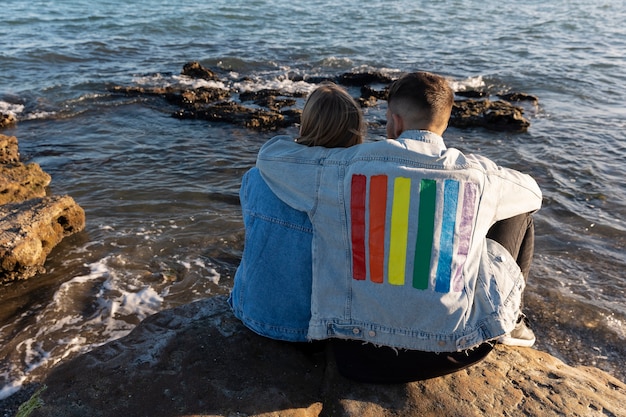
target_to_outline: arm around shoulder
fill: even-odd
[[[271,139],[261,147],[257,158],[256,165],[265,181],[276,196],[295,209],[301,211],[310,212],[314,206],[317,190],[319,170],[324,156],[324,148],[304,146],[296,143],[292,138],[285,136],[278,136]]]

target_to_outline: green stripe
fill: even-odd
[[[414,260],[413,283],[413,287],[417,289],[427,289],[430,275],[430,265],[432,248],[434,231],[434,226],[436,202],[436,181],[432,180],[424,179],[420,183],[420,198],[419,209],[418,230]]]

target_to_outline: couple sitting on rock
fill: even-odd
[[[354,380],[375,383],[399,383],[430,378],[454,372],[484,359],[496,343],[530,347],[536,340],[521,311],[522,297],[533,253],[534,231],[531,214],[541,207],[541,192],[532,177],[500,166],[486,158],[446,147],[441,136],[448,126],[455,95],[445,78],[424,71],[405,75],[390,85],[387,103],[387,139],[363,144],[364,122],[360,108],[346,91],[333,84],[322,84],[309,97],[304,105],[299,138],[274,137],[261,148],[255,167],[243,176],[240,195],[246,234],[244,251],[229,301],[236,316],[252,331],[270,338],[293,342],[327,341],[331,345],[340,374]]]

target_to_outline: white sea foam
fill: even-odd
[[[0,400],[6,399],[20,390],[25,382],[28,376],[22,374],[19,378],[11,380],[10,375],[7,373],[0,374],[0,378],[9,382],[3,386],[0,390]]]
[[[34,333],[32,337],[28,337],[17,344],[15,350],[20,359],[9,364],[10,368],[3,371],[0,377],[4,386],[0,390],[0,399],[6,398],[19,390],[22,385],[28,382],[30,374],[42,367],[49,368],[65,358],[88,351],[97,346],[126,335],[140,321],[160,310],[163,302],[163,296],[153,288],[147,285],[138,286],[131,283],[116,270],[121,261],[118,256],[109,256],[88,265],[89,273],[75,277],[61,284],[49,303],[38,315],[38,320],[48,324],[38,328],[36,323],[22,330],[22,334]]]
[[[626,340],[626,326],[623,320],[616,318],[614,313],[609,313],[611,314],[606,314],[606,320],[607,326],[613,330],[621,339]]]
[[[193,259],[192,264],[200,268],[203,272],[203,278],[208,280],[212,282],[213,284],[217,285],[219,284],[221,275],[219,273],[216,269],[206,264],[205,260],[201,258],[198,258],[194,260]]]
[[[41,111],[35,111],[26,114],[21,118],[23,121],[30,120],[53,119],[56,118],[58,114],[57,112]]]
[[[164,299],[152,288],[147,286],[134,293],[123,293],[112,305],[111,312],[113,317],[120,315],[128,316],[132,316],[142,320],[158,311]]]
[[[182,75],[178,75],[171,77],[181,85],[190,87],[194,89],[201,88],[211,88],[228,89],[227,85],[223,81],[208,80],[193,78],[188,76]]]
[[[172,77],[166,77],[159,73],[150,75],[133,77],[132,81],[139,85],[153,85],[165,87],[172,85]]]
[[[479,89],[485,86],[485,83],[482,76],[474,76],[476,77],[471,77],[461,80],[450,80],[450,85],[454,91],[461,91],[474,90]]]
[[[4,101],[0,101],[0,113],[7,114],[9,114],[13,116],[16,116],[24,111],[24,105],[20,104],[6,102]]]
[[[296,81],[290,79],[286,76],[281,76],[269,79],[259,78],[246,80],[233,83],[233,88],[241,92],[245,92],[258,91],[266,89],[278,90],[285,93],[300,94],[307,94],[314,90],[316,86],[315,85],[302,80]]]
[[[338,57],[333,56],[322,59],[320,62],[321,66],[329,68],[348,68],[352,66],[353,62],[350,58],[344,57]]]

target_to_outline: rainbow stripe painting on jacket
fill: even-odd
[[[392,285],[406,285],[408,280],[415,289],[426,290],[431,282],[431,271],[434,271],[434,291],[442,293],[461,291],[463,286],[462,271],[468,254],[476,212],[477,184],[465,183],[450,179],[439,180],[398,177],[393,178],[386,175],[374,175],[369,177],[355,173],[351,178],[350,207],[353,275],[354,280],[366,280],[369,272],[370,281],[381,284],[385,282]],[[417,214],[417,233],[412,235],[408,224],[413,212]],[[439,257],[432,259],[434,241],[439,243]],[[436,268],[431,267],[431,262],[436,262]],[[385,241],[390,242],[385,248]]]

